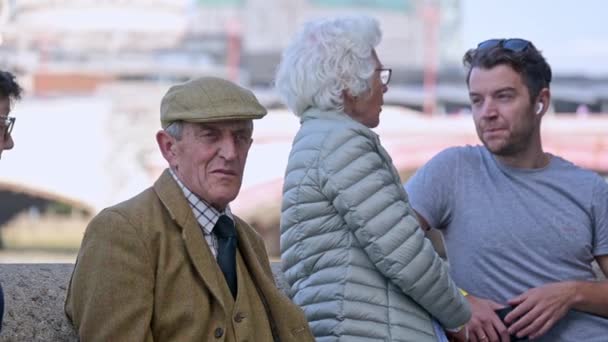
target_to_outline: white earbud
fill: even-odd
[[[538,114],[542,114],[540,113],[542,112],[544,108],[544,104],[542,103],[538,103],[536,112],[537,116]]]

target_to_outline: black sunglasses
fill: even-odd
[[[482,50],[494,48],[498,46],[499,47],[515,52],[523,52],[534,45],[531,42],[524,39],[516,38],[511,39],[490,39],[482,42],[478,44],[477,49]]]

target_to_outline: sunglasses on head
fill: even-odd
[[[533,46],[532,43],[524,39],[516,38],[510,39],[490,39],[482,42],[478,44],[477,49],[480,50],[489,49],[499,47],[515,52],[522,52]]]

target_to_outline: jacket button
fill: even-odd
[[[244,313],[240,312],[238,312],[235,316],[234,318],[235,322],[239,323],[243,321],[245,318],[246,317]]]
[[[224,330],[221,328],[216,328],[214,334],[215,332],[215,337],[217,338],[221,338],[223,335],[224,334]]]

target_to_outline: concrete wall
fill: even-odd
[[[0,341],[54,341],[69,342],[78,340],[74,330],[65,315],[63,309],[67,288],[74,264],[0,264],[0,281],[4,290],[5,302],[5,310],[2,329],[0,333]],[[271,265],[278,287],[287,293],[288,286],[280,269],[280,263],[276,262]],[[599,270],[596,266],[599,275]]]
[[[1,264],[0,269],[0,281],[3,287],[5,302],[5,309],[0,336],[0,341],[78,341],[76,334],[64,314],[63,306],[70,277],[74,264]]]
[[[73,268],[73,264],[0,264],[0,282],[4,290],[5,306],[4,317],[0,334],[0,341],[4,342],[43,341],[58,341],[65,342],[78,341],[76,334],[64,313],[64,305],[66,293]],[[288,287],[282,276],[279,263],[273,263],[272,266],[278,286],[285,291]]]

